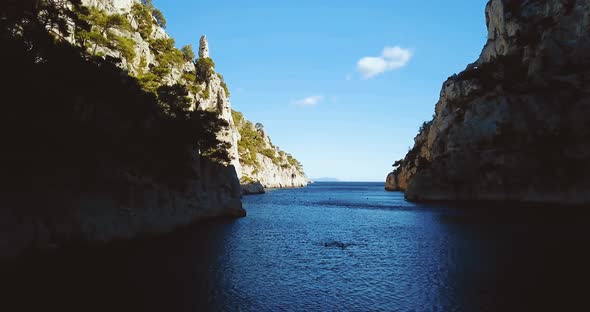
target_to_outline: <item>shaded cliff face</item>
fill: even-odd
[[[111,30],[109,46],[95,46],[87,51],[74,47],[81,35],[73,32],[74,26],[60,14],[50,14],[46,12],[71,12],[67,1],[52,2],[57,6],[43,4],[38,11],[11,11],[0,33],[3,49],[2,66],[6,75],[12,77],[4,94],[5,102],[14,104],[4,110],[1,121],[5,151],[1,153],[3,192],[0,198],[0,258],[17,256],[29,249],[64,246],[69,244],[122,239],[165,233],[205,218],[246,216],[241,201],[241,189],[235,167],[211,161],[195,146],[204,146],[199,140],[213,142],[219,120],[215,118],[206,119],[195,113],[187,117],[182,115],[187,109],[176,109],[173,114],[167,111],[164,100],[147,91],[141,81],[143,68],[164,67],[162,56],[150,46],[168,37],[150,16],[152,31],[149,37],[138,33],[137,23],[131,20],[131,28]],[[226,93],[205,96],[203,91],[216,88],[225,89],[221,77],[214,74],[190,95],[196,103],[211,106],[209,99],[218,98]],[[185,72],[195,68],[195,63],[172,61],[161,85],[183,81]],[[124,12],[139,1],[84,1],[112,14]],[[62,22],[61,34],[46,31],[45,19]],[[232,113],[216,103],[216,107],[230,121]],[[184,105],[184,93],[171,98]],[[66,40],[59,40],[58,35],[68,35],[67,27],[73,28]],[[121,63],[109,60],[107,56],[122,57]],[[140,61],[137,68],[133,60],[153,59],[154,63]],[[132,46],[124,38],[138,38]],[[8,132],[19,132],[18,137]]]
[[[240,184],[233,167],[227,167],[196,159],[193,165],[197,171],[197,176],[186,181],[178,188],[163,184],[151,177],[112,163],[103,163],[99,186],[77,190],[72,188],[73,181],[49,181],[44,191],[27,190],[1,198],[0,221],[0,260],[17,256],[28,250],[60,247],[65,245],[88,242],[105,242],[117,239],[132,239],[140,236],[164,234],[207,218],[218,217],[236,218],[246,216],[240,200],[241,194]]]
[[[578,204],[590,202],[590,145],[590,60],[590,0],[567,1],[525,1],[491,0],[486,7],[488,41],[478,60],[461,73],[450,77],[443,85],[440,99],[436,106],[434,119],[423,126],[412,149],[393,173],[388,178],[388,190],[406,190],[406,197],[411,200],[512,200],[549,203]]]

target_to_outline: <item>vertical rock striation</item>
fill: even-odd
[[[433,121],[424,124],[415,140],[414,146],[395,171],[388,176],[387,189],[405,191],[409,200],[492,200],[571,204],[584,204],[590,201],[590,131],[590,0],[559,1],[553,0],[491,0],[486,7],[486,20],[488,28],[488,40],[478,60],[459,74],[451,77],[444,83]]]

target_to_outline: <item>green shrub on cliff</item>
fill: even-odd
[[[187,89],[188,90],[193,94],[197,94],[201,93],[202,89],[201,85],[196,81],[196,76],[194,72],[184,72],[181,77]]]
[[[129,64],[132,64],[135,59],[136,55],[135,48],[136,42],[132,39],[121,36],[114,35],[113,38],[116,41],[117,45],[117,49],[121,52],[122,56],[126,59]]]
[[[151,15],[151,11],[148,6],[139,3],[135,3],[131,9],[131,13],[135,19],[137,23],[138,27],[138,31],[143,39],[149,42],[151,38],[151,35],[153,31],[153,23]]]
[[[160,39],[154,40],[150,47],[156,54],[156,60],[163,66],[176,66],[181,65],[185,62],[184,59],[183,53],[175,47],[175,43],[174,39],[170,38],[167,39],[164,38]]]
[[[158,77],[160,84],[164,78],[171,74],[173,67],[178,67],[184,63],[182,52],[174,47],[175,41],[171,38],[163,38],[152,41],[150,47],[156,55],[157,64],[151,68],[151,73]]]
[[[271,149],[263,149],[260,153],[265,156],[271,159],[275,164],[280,165],[280,162],[278,162],[278,157],[277,159],[275,150]]]
[[[248,184],[255,183],[256,181],[250,177],[246,175],[243,175],[240,180],[241,184]]]
[[[214,73],[215,64],[213,60],[210,58],[198,58],[195,64],[197,78],[199,82],[205,82],[209,81]]]
[[[224,90],[227,97],[231,96],[230,95],[230,92],[226,83],[224,80],[224,78],[221,74],[217,73],[217,75],[221,82],[220,84],[221,86]]]
[[[242,113],[232,109],[231,112],[232,118],[235,125],[239,127],[244,121],[244,117]]]
[[[181,52],[183,53],[184,60],[188,62],[191,61],[193,61],[195,58],[195,54],[193,50],[192,45],[188,44],[190,45],[186,45],[181,48]]]
[[[143,89],[144,90],[155,94],[157,89],[161,84],[160,78],[155,74],[151,72],[148,72],[144,74],[137,77],[139,82]]]
[[[153,8],[152,15],[156,20],[159,26],[165,29],[167,23],[165,18],[162,12],[158,9]]]
[[[262,152],[265,148],[264,142],[262,136],[258,132],[254,130],[252,123],[244,119],[242,119],[244,122],[240,124],[236,124],[240,133],[241,137],[240,141],[238,143],[238,150],[241,157],[241,161],[245,164],[251,166],[258,167],[259,165],[257,158],[257,154]]]
[[[288,162],[291,166],[296,168],[299,172],[303,172],[303,167],[301,163],[291,155],[289,154],[287,154],[287,160]]]
[[[131,9],[131,13],[137,22],[138,26],[138,31],[144,40],[149,42],[151,39],[151,35],[153,31],[154,19],[159,26],[166,29],[166,20],[162,12],[155,8],[151,0],[142,0],[141,3],[134,3]]]
[[[273,148],[267,148],[262,131],[263,127],[259,127],[263,124],[258,123],[258,128],[251,122],[245,119],[242,113],[232,110],[232,117],[235,125],[239,131],[242,139],[238,142],[238,151],[240,155],[240,162],[244,165],[252,166],[259,170],[260,165],[257,159],[257,154],[263,155],[271,159],[274,164],[284,169],[292,167],[296,168],[298,171],[303,172],[302,165],[293,157],[283,151],[276,152]]]
[[[135,55],[134,47],[135,43],[132,39],[128,39],[117,35],[113,32],[114,30],[125,31],[132,31],[131,25],[125,16],[118,14],[108,14],[104,11],[94,8],[89,8],[89,14],[79,15],[91,26],[90,30],[83,30],[76,32],[76,37],[78,42],[82,42],[82,44],[92,50],[92,55],[96,56],[98,47],[104,47],[121,51],[122,55],[130,61],[128,62],[133,62]]]

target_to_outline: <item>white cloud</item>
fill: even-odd
[[[298,106],[313,106],[317,105],[324,100],[324,97],[319,95],[314,95],[316,96],[310,96],[303,99],[297,100],[292,103]]]
[[[358,71],[359,71],[364,79],[369,79],[383,73],[405,67],[412,57],[412,51],[396,46],[394,47],[385,47],[380,57],[365,57],[358,61],[357,66]]]

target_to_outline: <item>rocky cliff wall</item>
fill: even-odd
[[[559,1],[555,0],[491,0],[486,7],[486,18],[488,29],[488,40],[479,59],[459,74],[451,77],[443,84],[440,99],[436,106],[434,119],[423,126],[415,140],[414,146],[387,180],[387,189],[405,191],[409,200],[493,200],[572,204],[590,203],[590,144],[590,48],[590,0]]]
[[[240,181],[244,184],[259,182],[264,188],[286,188],[303,187],[307,186],[307,178],[300,163],[291,155],[282,151],[279,147],[274,145],[260,123],[256,125],[245,119],[241,113],[234,111],[232,112],[235,126],[240,134],[240,140],[237,145],[240,159],[242,173]]]
[[[219,217],[244,217],[245,213],[241,203],[241,189],[234,168],[219,165],[196,159],[194,165],[199,177],[192,178],[176,189],[127,168],[112,164],[103,164],[100,186],[75,191],[67,181],[51,181],[43,191],[33,190],[23,190],[0,199],[0,259],[13,258],[29,250],[55,248],[72,244],[92,242],[105,242],[117,239],[129,239],[166,233],[206,218]]]
[[[256,164],[252,165],[242,165],[242,177],[250,178],[261,183],[266,188],[290,188],[303,187],[307,186],[307,178],[303,170],[299,165],[289,162],[288,155],[283,152],[277,147],[273,145],[270,139],[263,130],[259,133],[264,139],[266,149],[274,152],[270,156],[259,153],[256,154]]]
[[[48,136],[55,141],[45,142],[36,135],[29,137],[28,131],[21,131],[21,137],[11,136],[12,140],[4,140],[7,152],[3,154],[3,191],[0,197],[0,259],[15,257],[30,249],[58,247],[76,243],[99,242],[165,233],[205,218],[216,217],[240,217],[246,215],[241,203],[241,187],[234,166],[217,164],[200,157],[198,153],[173,144],[168,158],[153,157],[160,145],[154,142],[133,142],[121,140],[127,144],[104,144],[118,136],[126,136],[128,131],[130,138],[158,138],[150,135],[142,136],[137,134],[165,128],[155,128],[156,116],[161,111],[149,107],[155,100],[139,87],[136,79],[130,79],[126,72],[85,58],[75,49],[58,48],[47,41],[38,44],[51,51],[67,52],[69,57],[57,58],[48,52],[46,62],[52,66],[27,68],[44,73],[65,64],[78,66],[63,66],[58,74],[51,77],[65,83],[49,92],[62,101],[42,103],[55,106],[56,114],[45,117],[56,130]],[[168,37],[161,27],[154,27],[150,37],[146,38],[133,30],[137,27],[136,21],[131,20],[132,30],[113,30],[114,34],[134,40],[135,59],[149,60],[144,69],[159,65],[149,41]],[[215,90],[213,97],[202,93],[190,95],[206,109],[217,109],[221,116],[231,122],[231,112],[221,77],[215,74],[202,84],[202,90]],[[122,57],[120,66],[136,77],[144,70],[143,62],[135,63],[127,60],[121,52],[111,47],[97,47],[105,56]],[[84,1],[113,14],[124,13],[137,1]],[[37,83],[21,88],[8,89],[5,98],[16,107],[24,106],[28,98],[21,95],[23,89],[29,92],[44,91]],[[22,126],[29,131],[43,131],[43,126],[29,121],[36,112],[25,109],[7,110],[8,117],[25,115]],[[195,63],[187,62],[172,69],[164,83],[182,82],[184,71],[194,71]],[[135,105],[137,101],[129,101],[129,108],[121,110],[107,108],[117,96],[127,99],[146,100],[145,105]],[[72,73],[84,73],[77,80],[95,82],[88,89],[71,87]],[[21,68],[3,66],[18,82],[20,75],[32,75]],[[2,36],[3,47],[13,48],[14,42]],[[153,159],[178,161],[174,164],[161,161],[154,166]],[[14,58],[15,62],[26,65],[27,58]],[[35,46],[39,37],[26,38]],[[141,149],[140,146],[155,144],[156,148]],[[229,132],[221,135],[235,141]],[[95,91],[99,90],[110,95],[103,97]],[[106,148],[88,148],[88,146],[110,147]],[[59,46],[69,46],[60,40]],[[100,85],[114,87],[101,89]],[[88,130],[97,127],[100,131]],[[136,96],[125,96],[126,92]],[[34,105],[41,106],[38,100]]]
[[[198,86],[201,91],[191,95],[194,100],[194,107],[198,105],[200,109],[217,111],[223,119],[229,123],[229,129],[220,135],[220,139],[231,144],[229,154],[232,159],[231,163],[235,168],[239,178],[248,180],[253,179],[260,182],[267,188],[302,187],[307,185],[307,180],[301,168],[293,165],[286,161],[282,163],[273,162],[270,158],[258,153],[256,166],[247,165],[241,157],[238,148],[241,138],[240,127],[236,125],[232,117],[231,101],[223,77],[216,73],[214,73]],[[170,38],[164,29],[158,25],[155,20],[150,39],[142,38],[138,30],[138,23],[130,12],[134,4],[140,3],[140,0],[82,0],[85,5],[103,10],[109,14],[122,14],[130,20],[133,31],[119,31],[121,35],[134,41],[135,58],[131,61],[126,59],[123,54],[115,49],[102,47],[98,50],[104,54],[123,59],[122,66],[134,75],[139,75],[158,63],[156,56],[150,47],[150,41],[165,38]],[[195,62],[188,61],[173,67],[170,74],[166,79],[166,83],[170,84],[179,83],[184,83],[183,72],[195,72]],[[202,36],[199,43],[198,55],[200,59],[209,58],[211,55],[207,38]],[[270,142],[270,138],[264,133],[265,140]],[[276,156],[279,157],[279,150],[275,150]]]

